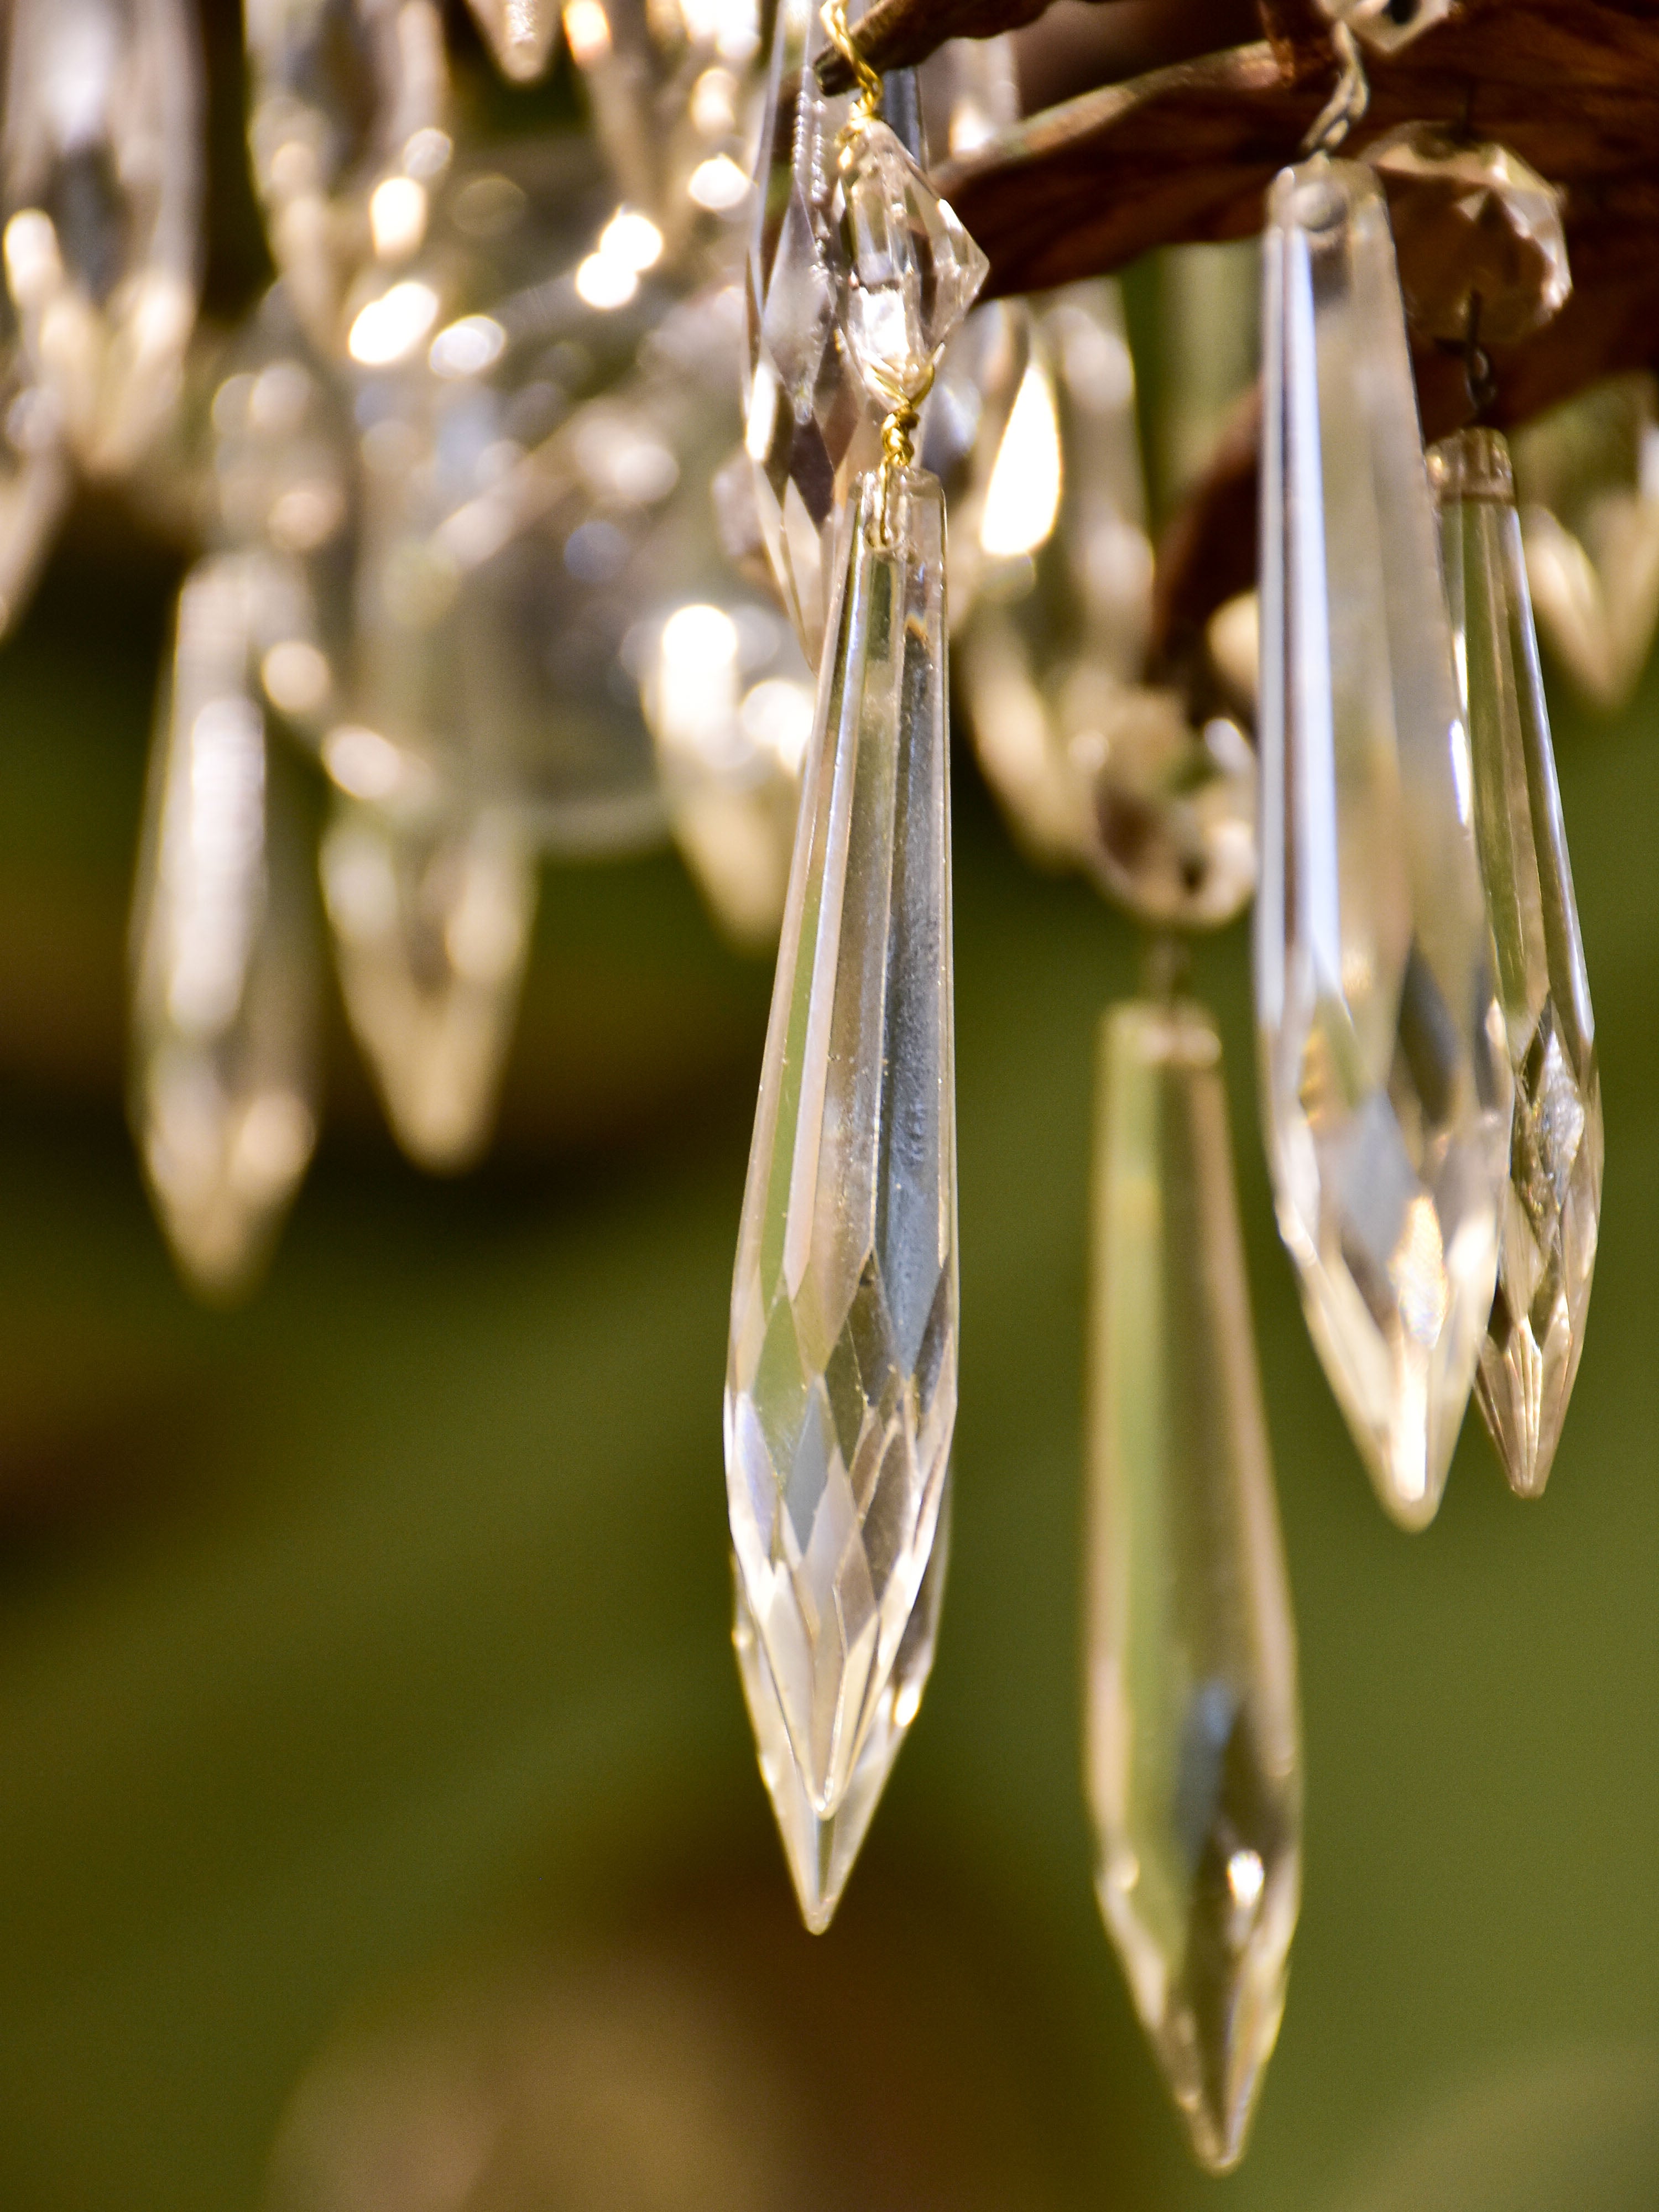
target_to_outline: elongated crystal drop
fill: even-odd
[[[1301,1849],[1300,1725],[1295,1644],[1234,1191],[1218,1035],[1204,1008],[1182,1002],[1120,1005],[1102,1023],[1097,1078],[1090,1390],[1090,1583],[1087,1674],[1088,1788],[1097,1841],[1097,1893],[1139,2010],[1203,2165],[1221,2172],[1237,2164],[1283,2008],[1287,1955],[1298,1911]]]
[[[404,824],[370,807],[343,801],[325,836],[321,854],[322,881],[346,1010],[400,1146],[417,1164],[440,1173],[472,1165],[489,1143],[505,1059],[514,1031],[538,891],[533,854],[521,825],[505,810],[486,810],[424,824]]]
[[[516,82],[531,82],[543,75],[550,64],[561,18],[558,0],[471,0],[471,9],[503,74]]]
[[[844,574],[823,672],[789,886],[735,1270],[724,1421],[729,1510],[739,1579],[807,1806],[820,1822],[842,1807],[886,1698],[933,1545],[957,1402],[957,1296],[943,508],[937,481],[916,470],[899,478],[890,544],[878,543],[879,478],[862,479],[848,528]]]
[[[1384,1505],[1404,1527],[1421,1528],[1437,1510],[1491,1310],[1507,1178],[1510,1085],[1474,839],[1471,771],[1430,491],[1385,210],[1376,179],[1364,167],[1319,159],[1281,173],[1273,189],[1264,246],[1264,396],[1261,585],[1261,884],[1255,925],[1255,986],[1267,1147],[1281,1232],[1298,1269],[1309,1327]]]
[[[1476,1394],[1513,1489],[1528,1498],[1543,1492],[1577,1369],[1597,1243],[1603,1160],[1603,1127],[1591,1007],[1507,447],[1500,433],[1474,428],[1440,443],[1429,457],[1440,507],[1446,577],[1473,755],[1477,840],[1497,952],[1498,989],[1515,1083],[1509,1190],[1500,1234],[1497,1291],[1478,1370]]]
[[[749,267],[745,443],[755,468],[761,532],[778,587],[809,661],[816,669],[823,646],[834,568],[836,524],[854,479],[878,459],[881,410],[863,382],[836,319],[829,258],[836,136],[848,103],[824,100],[813,71],[824,37],[816,0],[778,0],[759,152]]]
[[[793,1755],[780,1698],[738,1574],[733,1639],[763,1778],[774,1808],[804,1920],[811,1933],[827,1929],[868,1828],[886,1779],[917,1711],[933,1662],[948,1554],[951,1492],[947,1477],[929,1559],[885,1688],[875,1706],[862,1748],[836,1810],[822,1817],[813,1808]]]
[[[184,353],[195,320],[200,259],[202,93],[194,12],[181,0],[15,0],[9,11],[4,125],[3,246],[6,280],[37,379],[51,393],[66,434],[85,466],[96,473],[124,470],[146,446],[176,398]]]
[[[314,966],[301,818],[267,749],[263,718],[249,687],[253,585],[243,559],[221,555],[197,564],[181,593],[173,667],[158,721],[134,915],[131,1110],[141,1158],[161,1219],[184,1274],[207,1296],[229,1298],[246,1290],[259,1272],[310,1158],[315,1133]]]

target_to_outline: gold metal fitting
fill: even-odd
[[[845,0],[824,0],[819,14],[830,38],[853,72],[859,89],[846,128],[848,132],[857,131],[879,112],[882,90],[881,78],[863,57],[848,27]]]

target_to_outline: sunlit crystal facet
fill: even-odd
[[[886,1695],[933,1543],[957,1403],[957,1280],[942,500],[934,479],[913,471],[899,479],[890,545],[876,543],[880,482],[864,478],[848,527],[843,580],[823,674],[791,876],[735,1270],[725,1414],[728,1503],[739,1577],[809,1807],[823,1820],[841,1808]]]
[[[816,668],[823,641],[837,521],[854,481],[878,459],[881,410],[860,377],[836,322],[829,256],[836,137],[848,103],[823,97],[812,67],[824,40],[815,0],[779,0],[759,149],[747,295],[749,372],[745,398],[745,444],[755,466],[761,531],[778,588],[810,662]]]
[[[872,1716],[862,1748],[836,1810],[823,1817],[813,1808],[795,1759],[774,1680],[738,1575],[733,1639],[763,1778],[772,1802],[804,1921],[815,1934],[827,1929],[868,1828],[889,1774],[918,1710],[933,1662],[949,1545],[950,1490],[946,1480],[932,1552],[885,1689]]]
[[[320,853],[322,881],[345,1007],[400,1146],[418,1164],[435,1171],[453,1171],[475,1163],[489,1142],[505,1058],[514,1031],[537,896],[535,861],[525,831],[508,812],[495,809],[421,824],[404,824],[374,809],[346,802],[338,806]]]
[[[1204,1009],[1182,1002],[1119,1006],[1102,1024],[1097,1094],[1090,1408],[1090,1589],[1087,1664],[1089,1795],[1097,1833],[1098,1896],[1141,2017],[1204,2165],[1222,2172],[1237,2164],[1282,2014],[1287,1954],[1298,1911],[1301,1842],[1300,1724],[1294,1636],[1240,1241],[1218,1033]]]
[[[1255,981],[1266,1132],[1281,1232],[1298,1269],[1310,1328],[1385,1506],[1405,1527],[1424,1526],[1437,1509],[1490,1314],[1506,1189],[1510,1088],[1474,836],[1471,768],[1410,364],[1382,192],[1370,170],[1318,158],[1276,180],[1264,242],[1264,398],[1261,629],[1261,883],[1256,907]]]
[[[1603,1159],[1603,1129],[1591,1007],[1507,450],[1500,433],[1475,429],[1442,442],[1430,456],[1438,495],[1447,581],[1471,740],[1478,845],[1497,952],[1498,990],[1516,1084],[1510,1186],[1499,1240],[1498,1287],[1477,1378],[1476,1393],[1512,1486],[1522,1496],[1540,1495],[1547,1478],[1578,1364],[1597,1243]]]
[[[222,555],[198,563],[181,592],[173,675],[161,696],[132,926],[131,1118],[143,1164],[161,1218],[183,1271],[201,1291],[222,1297],[244,1291],[259,1271],[310,1157],[315,1135],[313,956],[301,821],[267,752],[264,720],[249,687],[257,582],[246,559]]]
[[[915,401],[927,390],[942,349],[967,313],[988,273],[988,262],[948,204],[939,198],[888,125],[872,120],[838,147],[830,236],[836,313],[856,366],[884,408]]]
[[[127,468],[149,442],[177,397],[185,350],[195,322],[200,259],[202,86],[197,24],[184,0],[14,0],[7,32],[3,196],[5,279],[36,379],[51,395],[64,434],[87,469],[107,473]]]

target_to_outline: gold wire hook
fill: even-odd
[[[855,130],[878,113],[881,100],[882,79],[862,56],[848,27],[845,0],[824,0],[820,10],[821,20],[830,39],[852,70],[859,88],[847,128]]]
[[[1339,19],[1331,24],[1331,44],[1342,65],[1338,84],[1302,143],[1303,156],[1333,151],[1364,113],[1369,104],[1369,83],[1355,37],[1346,22]]]

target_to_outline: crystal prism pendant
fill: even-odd
[[[538,890],[533,852],[516,818],[501,808],[410,825],[374,808],[346,801],[339,804],[321,848],[322,882],[346,1011],[400,1146],[417,1164],[434,1172],[454,1172],[474,1164],[489,1144],[505,1059],[514,1032]]]
[[[894,486],[890,543],[878,540],[883,487],[876,473],[861,480],[846,532],[844,574],[820,689],[791,874],[734,1274],[725,1417],[728,1504],[739,1580],[805,1802],[820,1822],[842,1807],[883,1711],[933,1545],[957,1402],[957,1292],[943,507],[936,480],[910,470]]]
[[[1310,1329],[1384,1505],[1404,1527],[1424,1527],[1437,1510],[1491,1311],[1506,1187],[1511,1091],[1474,836],[1471,766],[1408,352],[1382,191],[1369,169],[1321,158],[1281,173],[1272,190],[1264,247],[1264,376],[1261,586],[1261,877],[1255,960],[1266,1135],[1281,1232],[1297,1268]]]
[[[314,965],[301,817],[267,749],[263,717],[247,686],[254,583],[240,557],[221,555],[197,564],[181,593],[173,678],[161,699],[133,918],[131,1110],[142,1162],[162,1224],[183,1272],[204,1296],[231,1298],[252,1287],[310,1158],[315,1134]]]
[[[1237,2165],[1283,2010],[1287,1954],[1298,1912],[1301,1849],[1300,1723],[1294,1635],[1240,1239],[1218,1031],[1206,1011],[1192,1003],[1131,1003],[1115,1007],[1102,1024],[1097,1085],[1091,1374],[1087,1767],[1100,1901],[1140,2015],[1204,2166],[1222,2172]]]
[[[824,638],[837,524],[854,481],[878,459],[881,415],[837,326],[828,258],[836,135],[848,103],[823,97],[813,68],[825,37],[815,0],[778,0],[759,152],[747,292],[748,341],[744,439],[754,467],[761,532],[778,589],[809,661],[816,669]]]
[[[821,1816],[813,1808],[794,1757],[775,1682],[738,1575],[733,1638],[744,1696],[754,1732],[761,1773],[773,1805],[804,1921],[812,1933],[822,1933],[830,1923],[895,1759],[917,1711],[932,1665],[948,1553],[951,1494],[948,1476],[940,1502],[936,1534],[916,1599],[899,1645],[888,1685],[878,1701],[843,1796],[834,1813]]]
[[[830,205],[830,270],[838,318],[856,367],[885,410],[915,402],[926,392],[944,347],[969,311],[989,270],[988,261],[947,204],[939,198],[888,125],[872,120],[840,147]]]
[[[1533,623],[1508,449],[1499,433],[1471,428],[1435,447],[1429,461],[1439,497],[1446,578],[1472,748],[1477,841],[1497,951],[1498,981],[1515,1083],[1510,1186],[1499,1238],[1498,1283],[1475,1391],[1513,1489],[1524,1497],[1543,1492],[1578,1365],[1597,1243],[1603,1160],[1603,1128],[1591,1006]]]
[[[472,12],[502,73],[515,82],[531,82],[544,75],[550,64],[560,21],[559,0],[471,0]]]
[[[6,76],[3,260],[7,284],[36,379],[51,395],[68,441],[92,473],[125,470],[152,439],[177,397],[184,355],[195,321],[200,258],[202,88],[197,26],[185,0],[15,0],[9,15]]]

